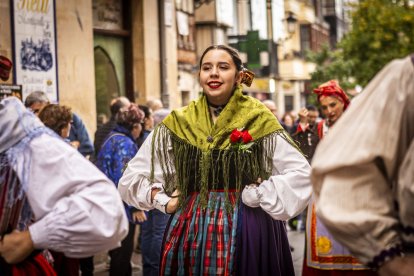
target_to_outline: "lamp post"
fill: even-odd
[[[290,36],[289,38],[295,33],[296,29],[296,24],[298,20],[297,21],[296,17],[293,12],[289,12],[287,18],[286,17],[287,26],[287,30]]]

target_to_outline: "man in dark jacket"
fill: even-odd
[[[316,149],[317,144],[319,143],[319,139],[317,131],[317,124],[316,122],[319,116],[318,110],[314,105],[309,105],[305,108],[301,109],[299,113],[299,123],[296,132],[291,136],[297,143],[302,152],[303,152],[309,163],[311,163],[312,158]]]

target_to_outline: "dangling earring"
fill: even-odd
[[[241,74],[242,72],[241,83],[243,83],[247,86],[250,87],[254,78],[255,74],[251,71],[245,68],[243,68]]]

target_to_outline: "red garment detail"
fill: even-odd
[[[317,130],[319,139],[322,139],[323,137],[323,128],[325,120],[323,120],[319,122],[317,126]]]
[[[344,110],[346,110],[350,102],[350,101],[348,97],[341,87],[339,86],[338,82],[334,80],[327,81],[329,82],[324,83],[314,90],[314,91],[318,96],[318,100],[320,103],[320,97],[325,96],[330,96],[335,97],[342,101],[344,104]]]
[[[41,253],[38,254],[32,257],[27,258],[27,259],[20,263],[15,265],[12,265],[11,275],[14,276],[55,276],[57,275],[53,268],[52,267]]]
[[[305,132],[309,127],[309,125],[308,123],[304,129],[303,130],[301,125],[299,122],[296,132],[296,134],[301,132]]]

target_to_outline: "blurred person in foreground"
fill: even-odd
[[[414,108],[414,56],[397,59],[385,66],[353,101],[351,106],[332,131],[319,146],[314,157],[312,178],[317,199],[317,211],[320,218],[333,235],[364,263],[378,270],[380,275],[414,275]]]
[[[39,119],[49,128],[53,131],[64,140],[70,144],[70,142],[68,139],[71,127],[72,119],[72,113],[69,107],[56,104],[48,104],[41,109],[38,115]],[[67,257],[61,252],[49,250],[53,257],[53,265],[54,269],[58,275],[65,276],[75,276],[79,275],[79,260],[76,258],[71,258]]]
[[[354,276],[376,275],[376,273],[360,263],[356,257],[352,255],[346,248],[333,238],[331,234],[317,216],[315,209],[315,199],[313,198],[308,208],[306,231],[306,242],[304,263],[302,273],[303,276],[317,276],[350,275]],[[319,101],[322,111],[326,119],[320,122],[321,130],[319,138],[323,140],[330,135],[330,130],[335,129],[337,123],[349,105],[351,101],[335,79],[322,84],[313,91],[317,94],[318,103]],[[338,143],[338,141],[330,141],[334,147],[344,147],[353,152],[353,148],[345,147],[346,143]],[[332,159],[327,159],[323,161],[329,165]],[[353,132],[353,129],[348,128],[348,131]]]
[[[42,111],[45,107],[48,107],[48,111],[43,114],[41,119],[45,124],[46,126],[51,127],[59,136],[63,136],[60,130],[63,123],[67,123],[68,118],[67,113],[63,111],[59,105],[55,104],[51,104],[46,94],[41,91],[34,91],[27,96],[25,100],[25,106],[35,114],[39,116]],[[70,131],[64,135],[63,139],[68,142],[89,160],[93,151],[93,146],[84,124],[79,116],[69,111],[71,114],[70,122],[65,129]],[[83,275],[86,276],[92,275],[94,269],[93,258],[91,257],[80,259],[80,267]],[[61,270],[69,273],[71,271],[63,266]],[[60,258],[64,261],[66,258]]]
[[[112,183],[94,166],[43,124],[33,113],[28,111],[17,98],[11,97],[0,101],[0,195],[2,193],[0,209],[0,233],[2,237],[0,244],[0,270],[3,275],[56,275],[53,270],[40,252],[44,249],[50,249],[61,252],[70,257],[83,257],[116,247],[126,234],[128,225],[121,200]]]

